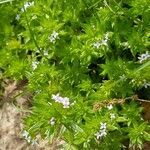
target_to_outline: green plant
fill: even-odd
[[[112,149],[117,150],[130,146],[133,148],[142,148],[143,143],[150,140],[149,129],[149,123],[143,120],[141,115],[142,109],[136,100],[131,96],[138,95],[138,90],[143,89],[150,88],[150,55],[148,51],[150,45],[149,36],[150,38],[149,23],[150,4],[149,0],[128,0],[124,1],[120,0],[98,0],[79,0],[75,1],[67,0],[37,0],[29,2],[23,1],[14,1],[11,3],[5,3],[0,6],[0,14],[5,14],[0,23],[1,30],[0,35],[1,40],[0,45],[1,50],[0,53],[1,60],[0,65],[3,76],[12,78],[18,81],[25,79],[28,80],[27,90],[33,93],[33,102],[32,113],[24,120],[25,128],[28,132],[24,134],[25,138],[30,142],[35,138],[37,134],[41,134],[43,138],[51,139],[57,137],[66,142],[65,149]],[[123,102],[119,103],[121,98]],[[146,95],[150,95],[147,91]],[[5,17],[8,10],[7,16]]]

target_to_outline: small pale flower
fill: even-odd
[[[56,124],[55,123],[56,121],[54,117],[53,116],[50,120],[50,123],[52,126]]]
[[[38,145],[37,140],[38,139],[34,139],[31,141],[31,145]]]
[[[45,50],[44,52],[44,56],[48,56],[48,51]]]
[[[106,123],[100,123],[101,126],[100,127],[101,131],[103,129],[106,129]]]
[[[31,137],[27,131],[23,131],[22,135],[29,144],[31,141]]]
[[[107,135],[106,128],[106,123],[100,123],[100,129],[95,135],[97,139],[99,139],[106,136]]]
[[[150,83],[145,83],[144,86],[146,88],[150,87]]]
[[[140,62],[141,63],[146,60],[150,58],[150,53],[149,55],[148,50],[145,54],[141,54],[139,58],[138,56],[138,58]]]
[[[101,133],[99,132],[98,131],[95,135],[97,139],[100,139],[101,137]]]
[[[27,136],[29,137],[25,138],[29,144],[31,141],[31,136]]]
[[[15,18],[17,21],[20,19],[20,15],[18,13]]]
[[[96,138],[99,139],[106,136],[107,134],[106,130],[101,130],[95,134]]]
[[[100,133],[101,137],[108,135],[107,134],[106,130],[101,130]]]
[[[58,37],[58,33],[55,31],[54,30],[51,36],[54,36],[52,37],[56,38]]]
[[[52,95],[52,99],[56,101],[54,102],[60,102],[60,98],[59,93],[55,95],[53,93]]]
[[[26,12],[27,8],[28,8],[34,5],[34,1],[32,2],[26,2],[24,5],[24,6],[21,10],[23,13],[25,9]]]
[[[108,44],[107,43],[109,39],[109,33],[107,33],[105,34],[103,39],[98,41],[94,43],[93,44],[94,47],[98,49],[99,49],[100,46],[107,46]]]
[[[54,32],[47,38],[51,41],[49,42],[55,43],[56,39],[60,38],[58,37],[59,35],[56,31],[52,31]]]
[[[63,104],[63,108],[69,108],[70,107],[70,103],[69,98],[65,97],[64,98],[60,96],[59,97],[59,93],[56,95],[52,94],[52,99],[56,101],[54,102],[57,102]]]
[[[110,110],[113,109],[113,105],[111,104],[106,107]]]
[[[22,136],[25,138],[27,138],[29,134],[26,130],[24,132],[23,130]]]
[[[107,40],[106,39],[101,41],[101,45],[107,46]]]
[[[96,42],[92,44],[94,45],[93,46],[98,49],[101,45],[101,43],[100,42]]]
[[[104,36],[105,40],[108,41],[109,39],[109,33],[106,33]]]
[[[39,63],[40,62],[35,61],[33,62],[32,63],[32,67],[34,71],[37,67]]]
[[[110,112],[110,116],[111,120],[116,118],[115,114],[111,113]]]
[[[66,97],[62,99],[63,108],[69,108],[70,102],[69,103],[69,98]]]

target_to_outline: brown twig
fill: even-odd
[[[123,104],[128,100],[133,100],[137,101],[142,102],[150,103],[150,100],[139,99],[137,95],[133,95],[133,96],[122,99],[115,99],[109,100],[105,100],[102,102],[96,102],[93,107],[94,110],[98,110],[108,105],[112,105],[121,104],[119,105]]]

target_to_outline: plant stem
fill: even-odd
[[[31,37],[35,45],[40,52],[40,47],[38,45],[36,40],[35,39],[34,34],[30,26],[28,18],[26,12],[24,5],[23,7],[25,14],[25,16],[27,24],[27,26],[31,35]]]

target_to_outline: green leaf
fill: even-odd
[[[120,122],[127,122],[129,120],[123,117],[119,117],[115,120],[119,123]]]
[[[144,135],[143,134],[144,138],[146,141],[150,141],[150,134],[146,132],[143,133]]]

